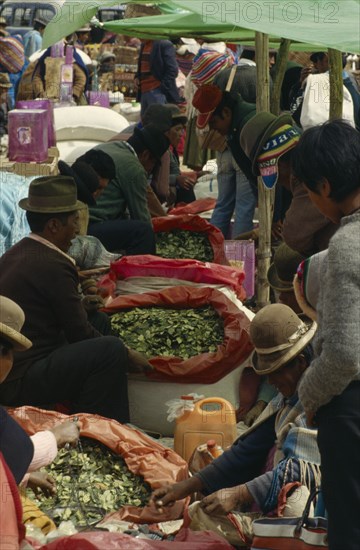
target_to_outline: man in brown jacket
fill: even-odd
[[[0,403],[11,406],[32,405],[43,407],[57,403],[68,403],[72,413],[79,412],[95,413],[124,422],[129,421],[127,383],[127,370],[133,366],[134,353],[126,348],[119,338],[111,336],[102,336],[89,322],[78,291],[79,281],[74,261],[66,253],[78,230],[78,210],[82,204],[77,201],[75,180],[64,176],[34,178],[30,185],[28,198],[21,200],[19,204],[27,213],[27,219],[32,233],[8,250],[0,259],[0,287],[2,295],[17,302],[25,313],[24,335],[33,342],[33,346],[20,354],[14,353],[14,366],[5,382],[0,387]],[[149,366],[144,359],[140,365],[145,369]]]

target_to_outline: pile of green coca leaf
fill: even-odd
[[[202,353],[215,352],[224,339],[224,329],[223,320],[212,306],[204,306],[194,309],[174,309],[152,306],[147,308],[136,308],[112,315],[111,324],[113,331],[121,338],[125,345],[141,353],[149,358],[157,356],[173,356],[186,359]]]
[[[56,480],[56,494],[49,497],[40,494],[35,501],[32,492],[28,495],[39,507],[45,514],[52,518],[57,526],[61,521],[70,520],[78,527],[85,527],[98,522],[107,514],[117,510],[125,505],[140,506],[146,505],[150,497],[151,491],[150,487],[142,478],[131,473],[128,469],[124,460],[105,446],[94,440],[82,438],[80,448],[68,450],[61,449],[52,464],[44,470]]]
[[[213,250],[206,234],[204,233],[175,229],[168,232],[160,232],[156,233],[156,250],[158,255],[164,258],[175,259],[194,259],[205,262],[212,262],[214,258]]]

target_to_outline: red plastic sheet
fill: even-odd
[[[207,198],[198,199],[188,204],[183,205],[174,207],[170,210],[169,214],[174,215],[192,214],[196,214],[214,209],[217,200],[209,197]]]
[[[224,249],[224,237],[222,233],[219,229],[212,225],[204,219],[196,215],[188,214],[183,214],[183,215],[160,217],[152,219],[153,228],[155,233],[160,232],[168,232],[177,229],[203,233],[206,233],[214,253],[213,263],[228,265]]]
[[[98,532],[80,533],[72,536],[59,539],[42,547],[41,550],[150,550],[154,549],[163,550],[229,550],[233,548],[230,544],[216,534],[209,531],[197,532],[192,532],[187,529],[183,529],[178,535],[174,541],[154,541],[137,539],[124,534],[104,532]]]
[[[178,357],[153,357],[150,362],[156,370],[147,376],[158,380],[191,383],[204,383],[208,384],[215,383],[244,362],[253,349],[249,336],[249,329],[250,321],[242,311],[221,292],[215,289],[177,286],[169,288],[162,291],[136,295],[118,296],[103,310],[110,314],[129,308],[154,306],[174,308],[195,308],[210,304],[223,319],[225,336],[223,343],[217,347],[217,352],[203,353],[185,360]]]
[[[141,432],[109,419],[96,415],[80,413],[77,415],[81,432],[81,436],[93,438],[107,446],[108,448],[122,456],[131,472],[144,478],[153,490],[168,483],[174,483],[185,479],[189,476],[186,462],[172,450],[164,447]],[[56,424],[69,419],[70,417],[54,411],[49,411],[33,407],[27,406],[8,411],[29,435],[51,428]],[[116,519],[132,522],[143,523],[154,523],[182,518],[186,501],[180,501],[160,514],[153,508],[149,506],[142,508],[131,506],[125,506],[116,512]],[[109,547],[102,546],[102,550]]]
[[[212,284],[220,284],[231,287],[235,292],[238,298],[243,301],[247,296],[242,285],[245,279],[245,274],[243,270],[226,266],[221,266],[217,264],[188,259],[181,259],[177,260],[161,258],[151,255],[137,255],[133,256],[126,256],[111,264],[110,274],[101,280],[101,286],[106,286],[111,283],[116,279],[126,279],[129,277],[163,277],[181,279],[197,283]]]

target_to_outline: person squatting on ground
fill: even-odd
[[[298,385],[311,361],[311,349],[309,345],[316,330],[316,322],[302,321],[287,305],[273,304],[265,307],[256,314],[250,326],[250,335],[254,345],[253,368],[257,374],[268,376],[270,383],[276,387],[279,393],[274,397],[252,427],[236,440],[233,445],[209,465],[189,479],[170,486],[161,487],[153,492],[151,503],[160,509],[199,491],[206,496],[201,501],[193,504],[189,510],[191,521],[190,527],[196,530],[211,529],[227,539],[231,544],[246,546],[251,544],[253,519],[277,510],[279,496],[284,485],[290,482],[299,482],[310,490],[320,484],[320,457],[316,441],[316,429],[306,429],[306,418],[297,393]],[[301,499],[298,510],[294,509],[287,514],[300,515],[305,502]],[[226,515],[231,511],[239,529],[235,528]],[[259,475],[266,462],[268,471]]]

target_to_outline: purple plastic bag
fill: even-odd
[[[53,103],[48,99],[37,99],[39,100],[16,101],[16,109],[44,109],[47,111],[48,125],[48,147],[52,147],[56,145],[56,141],[54,120]]]

